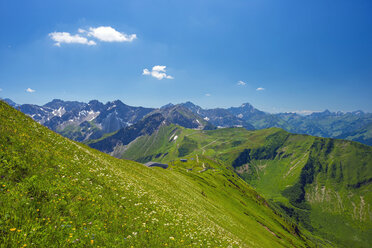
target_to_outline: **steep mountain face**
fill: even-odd
[[[165,118],[162,114],[158,113],[154,113],[146,117],[140,121],[135,124],[121,129],[112,135],[96,141],[92,141],[88,143],[90,147],[94,148],[107,153],[112,153],[116,150],[120,150],[123,146],[127,145],[138,137],[145,135],[150,135],[157,131],[159,127],[167,123]]]
[[[187,108],[181,105],[168,105],[170,106],[165,106],[152,112],[153,113],[161,113],[169,123],[171,123],[179,125],[187,128],[198,129],[208,130],[215,129],[215,127],[210,123],[199,115],[194,113]]]
[[[267,201],[230,170],[208,158],[202,158],[194,163],[207,164],[211,169],[202,173],[193,170],[187,171],[182,167],[191,164],[177,162],[168,169],[150,168],[136,162],[116,159],[86,146],[62,137],[0,101],[0,210],[0,243],[5,247],[87,247],[91,246],[110,247],[262,247],[332,247],[326,241],[312,235],[286,218]]]
[[[139,138],[130,144],[121,157],[144,162],[151,160],[165,163],[179,160],[179,158],[185,158],[191,161],[198,161],[202,157],[207,157],[233,170],[278,208],[278,210],[309,231],[326,239],[336,247],[370,247],[372,243],[372,148],[356,142],[292,134],[278,128],[250,131],[240,128],[228,128],[209,131],[202,131],[190,130],[175,126],[164,127],[160,134]],[[209,165],[203,163],[198,171],[205,171]]]
[[[96,139],[102,137],[104,134],[113,132],[137,122],[154,109],[139,107],[134,107],[126,105],[118,100],[104,104],[96,100],[93,100],[88,103],[73,101],[64,101],[56,99],[42,106],[26,104],[20,106],[20,110],[24,113],[30,116],[35,120],[54,131],[58,132],[66,137],[79,141],[83,141],[89,139]]]
[[[140,120],[146,115],[155,109],[150,108],[136,107],[129,106],[123,103],[119,100],[117,100],[112,102],[108,102],[100,112],[95,121],[101,125],[104,132],[107,133],[113,132],[118,130],[121,128],[132,125]]]

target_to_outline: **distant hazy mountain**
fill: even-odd
[[[278,127],[293,133],[306,134],[323,137],[341,138],[358,141],[365,144],[371,145],[371,140],[372,134],[365,130],[370,130],[367,125],[372,125],[372,113],[365,113],[362,111],[346,112],[330,112],[328,109],[323,112],[313,113],[309,115],[301,115],[294,113],[287,113],[271,114],[256,109],[248,103],[243,104],[239,107],[233,107],[226,109],[219,108],[211,109],[204,109],[190,102],[181,104],[195,113],[199,114],[205,119],[217,126],[224,127],[229,127],[241,125],[247,129],[261,129],[273,127]]]
[[[310,135],[325,137],[332,137],[336,138],[343,137],[347,137],[346,134],[354,132],[359,130],[363,128],[372,123],[372,113],[365,113],[361,111],[347,112],[348,113],[338,112],[331,112],[327,110],[326,111],[305,116],[294,114],[278,114],[276,115],[288,125],[285,129],[290,132],[295,133],[309,134]],[[349,139],[353,140],[360,141],[355,139]]]
[[[336,137],[336,138],[343,139],[353,140],[362,143],[372,146],[372,123],[370,123],[365,126],[364,127],[357,130],[342,134],[342,135]]]
[[[191,102],[187,102],[185,103],[179,104],[187,108],[192,111],[192,112],[201,116],[205,120],[218,127],[232,127],[236,126],[243,127],[249,130],[251,130],[256,129],[250,123],[245,120],[246,119],[241,118],[242,116],[240,113],[236,114],[228,109],[219,108],[211,109],[204,109],[199,106],[196,105]]]

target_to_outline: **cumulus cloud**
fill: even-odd
[[[28,88],[27,87],[26,92],[30,93],[34,93],[36,91],[34,89]]]
[[[210,97],[212,95],[210,93],[206,93],[205,96]]]
[[[59,47],[61,46],[61,43],[69,43],[69,44],[73,43],[89,45],[96,45],[96,42],[92,40],[89,40],[85,37],[78,35],[79,34],[71,35],[70,33],[66,32],[52,32],[54,33],[50,33],[49,35],[53,41],[54,40],[57,43],[53,44]]]
[[[241,81],[238,81],[237,85],[240,86],[245,86],[246,84],[246,83],[240,80]]]
[[[257,91],[262,91],[266,89],[264,88],[260,87],[255,90]]]
[[[154,66],[152,70],[154,71],[165,72],[166,66],[162,66],[158,65],[156,66]]]
[[[78,34],[72,34],[68,32],[55,32],[49,33],[49,37],[54,41],[56,46],[60,47],[62,43],[73,44],[71,43],[82,44],[91,46],[98,44],[93,39],[103,42],[131,42],[137,38],[136,34],[132,34],[128,35],[129,34],[122,33],[109,26],[101,26],[95,28],[91,27],[87,30],[80,28],[78,30]]]
[[[88,36],[92,36],[101,41],[108,42],[131,42],[135,39],[137,38],[136,34],[130,34],[130,35],[123,33],[119,32],[113,28],[109,26],[99,26],[101,27],[94,28],[90,27],[88,32]],[[78,31],[85,34],[85,30],[81,30]]]
[[[151,73],[148,69],[144,69],[143,71],[143,75],[150,75]]]
[[[168,79],[173,79],[175,78],[171,76],[166,74],[166,66],[156,65],[155,67],[154,65],[151,71],[147,69],[148,68],[143,69],[143,75],[150,75],[155,78],[159,80],[161,80],[165,78]]]

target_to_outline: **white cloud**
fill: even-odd
[[[166,74],[166,66],[156,65],[155,67],[154,65],[151,71],[147,69],[148,68],[143,69],[143,75],[151,75],[153,77],[159,79],[157,80],[161,80],[165,78],[168,79],[174,79],[174,77]]]
[[[61,43],[69,43],[67,44],[75,43],[89,45],[96,45],[96,42],[92,40],[89,40],[85,37],[81,36],[77,34],[75,35],[71,35],[70,33],[66,32],[52,32],[54,33],[50,33],[49,35],[53,41],[54,40],[57,43],[53,44],[59,47],[61,46]]]
[[[101,26],[96,28],[91,27],[87,30],[81,28],[77,29],[79,34],[72,34],[68,32],[55,32],[49,33],[50,38],[55,41],[54,45],[60,47],[62,43],[66,43],[73,44],[71,43],[83,44],[92,46],[98,44],[91,38],[94,38],[102,42],[131,42],[137,38],[136,34],[132,34],[128,35],[124,33],[119,32],[113,28],[109,26]]]
[[[210,97],[211,95],[212,94],[206,93],[205,96]]]
[[[166,66],[162,66],[159,65],[155,66],[151,69],[154,71],[160,71],[165,72]]]
[[[136,34],[127,35],[127,34],[119,32],[113,28],[109,26],[99,26],[101,27],[94,28],[90,27],[88,32],[88,36],[92,36],[96,38],[101,41],[108,42],[131,42],[135,39],[137,38]],[[79,31],[80,33],[84,33],[86,31],[81,29]]]
[[[36,91],[34,89],[28,88],[27,87],[26,92],[30,93],[34,93]]]
[[[246,83],[242,81],[238,81],[237,85],[240,86],[245,86],[246,84]]]
[[[260,87],[255,90],[257,91],[262,91],[266,89],[264,88]]]

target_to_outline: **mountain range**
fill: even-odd
[[[161,113],[170,122],[187,128],[208,129],[227,127],[243,127],[248,130],[278,127],[292,133],[306,134],[315,136],[354,140],[372,146],[372,114],[361,111],[347,112],[331,112],[327,110],[306,115],[301,115],[294,113],[284,113],[272,114],[261,111],[255,108],[249,103],[245,103],[238,107],[224,108],[204,109],[190,102],[183,103],[175,105],[169,104],[158,109],[154,108],[135,107],[127,105],[118,100],[104,104],[96,100],[86,103],[74,101],[64,101],[56,99],[42,106],[27,104],[19,105],[9,99],[4,99],[10,105],[17,108],[40,123],[68,138],[78,141],[96,140],[119,130],[135,124],[146,116],[156,113]]]
[[[64,101],[56,99],[42,106],[27,104],[20,105],[16,104],[9,99],[3,99],[7,102],[40,123],[52,130],[59,133],[68,138],[78,141],[101,138],[105,134],[113,132],[133,124],[139,121],[147,114],[154,110],[150,108],[136,107],[129,106],[118,100],[104,104],[96,100],[86,103],[75,101]]]
[[[190,102],[188,102],[180,105],[182,105],[188,108],[192,111],[207,119],[214,125],[224,127],[241,126],[247,129],[261,129],[273,127],[278,127],[292,133],[305,134],[322,137],[343,138],[355,140],[372,146],[371,137],[371,133],[372,113],[364,113],[363,111],[345,112],[331,112],[328,110],[321,112],[315,112],[309,115],[301,115],[294,113],[283,113],[271,114],[258,110],[248,103],[244,103],[239,107],[233,107],[225,109],[218,108],[214,109],[204,109]],[[352,132],[358,132],[358,136],[359,140],[353,137]]]
[[[300,134],[292,134],[278,127],[250,130],[241,123],[260,119],[260,123],[294,118],[299,121],[298,115],[285,113],[273,115],[254,109],[249,103],[235,108],[205,110],[191,103],[173,105],[169,104],[159,109],[131,107],[117,101],[104,104],[94,101],[83,103],[55,100],[43,106],[11,104],[46,126],[69,133],[91,133],[82,141],[92,147],[59,136],[20,112],[0,101],[0,168],[2,189],[0,205],[4,213],[0,218],[2,236],[1,242],[7,244],[12,240],[25,243],[27,235],[40,246],[49,246],[53,243],[73,242],[83,246],[94,243],[101,246],[131,246],[152,247],[169,246],[274,247],[369,247],[372,243],[372,183],[372,148],[358,142]],[[348,129],[347,121],[368,122],[369,114],[360,112],[346,113],[333,113],[326,111],[306,116],[302,119],[331,126],[334,132],[344,125],[347,137],[359,138],[370,134],[368,128]],[[150,168],[140,164],[151,161],[168,164],[168,169]],[[213,124],[222,123],[223,115],[232,117],[224,129]],[[66,128],[77,128],[75,132],[66,132]],[[90,138],[96,133],[101,134],[99,139]],[[102,151],[121,159],[114,158],[96,150]],[[101,125],[111,121],[116,125]],[[22,237],[19,232],[28,232]]]

